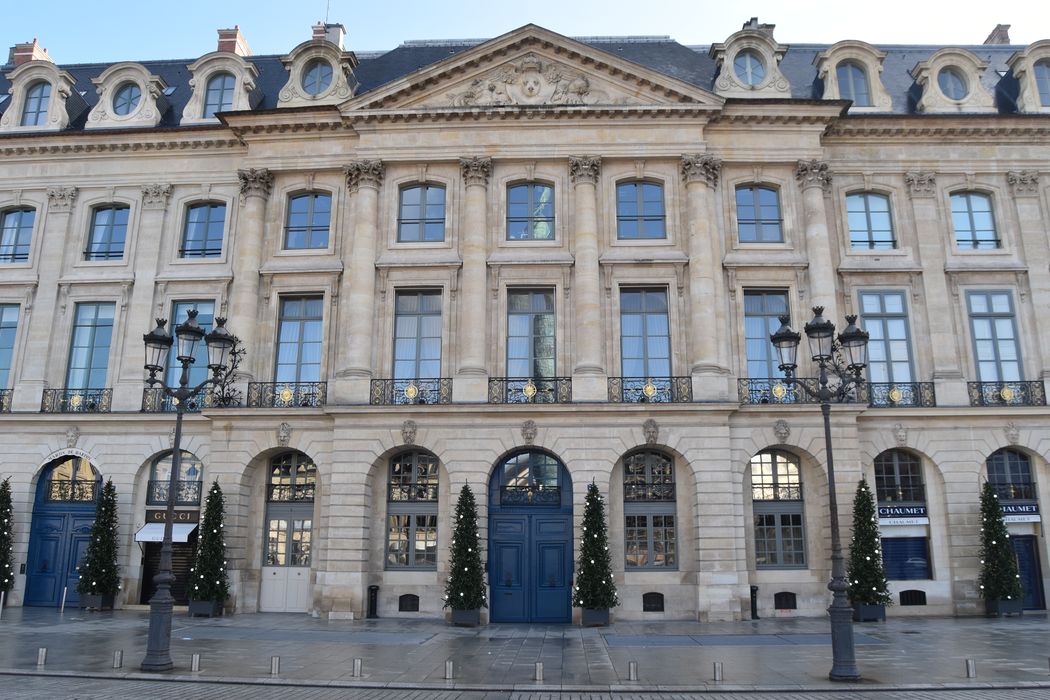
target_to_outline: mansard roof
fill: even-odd
[[[588,37],[566,40],[566,44],[578,43],[668,77],[712,94],[718,69],[706,46],[685,46],[666,36],[649,37]],[[412,41],[385,52],[358,52],[359,64],[353,71],[360,83],[355,100],[457,55],[495,40]],[[892,114],[903,115],[917,114],[916,105],[922,90],[911,74],[913,68],[944,46],[936,45],[874,45],[886,53],[881,78],[892,99]],[[1026,47],[1017,45],[962,46],[988,64],[981,83],[994,97],[999,114],[1017,114],[1018,83],[1008,65],[1009,58]],[[823,99],[823,86],[818,76],[814,58],[829,44],[789,44],[779,68],[789,81],[791,99],[806,100]],[[157,128],[178,127],[185,107],[191,96],[189,66],[196,58],[173,60],[141,61],[141,65],[150,73],[159,76],[169,88],[168,106]],[[261,98],[255,110],[269,110],[277,107],[278,94],[289,76],[279,54],[245,57],[258,71],[257,88]],[[114,63],[58,65],[74,77],[76,88],[90,109],[99,101],[92,81]],[[6,75],[13,67],[7,65],[0,74],[0,95],[7,96],[11,84]],[[67,130],[84,130],[88,108],[68,125]],[[557,37],[554,33],[531,24],[505,36],[532,29]],[[9,107],[12,101],[9,97],[0,102],[0,114]]]

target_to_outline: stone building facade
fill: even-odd
[[[567,38],[532,24],[484,42],[409,42],[389,52],[357,54],[346,49],[341,25],[322,25],[286,56],[253,56],[239,30],[220,30],[218,50],[196,60],[59,66],[35,42],[14,47],[0,82],[0,390],[0,476],[12,477],[19,574],[10,601],[52,606],[71,587],[97,480],[113,479],[120,497],[123,605],[145,602],[174,424],[170,403],[144,389],[142,335],[158,316],[180,324],[193,306],[206,325],[221,315],[246,348],[231,406],[205,397],[186,414],[179,505],[180,538],[192,541],[201,485],[217,479],[226,493],[233,610],[311,611],[337,619],[364,616],[374,585],[379,616],[441,615],[452,505],[463,483],[477,492],[486,540],[492,620],[565,621],[586,484],[595,481],[606,498],[621,619],[748,619],[753,586],[760,616],[819,615],[827,605],[830,554],[826,457],[820,409],[781,382],[768,337],[785,314],[798,329],[818,305],[841,328],[845,314],[857,314],[872,336],[868,389],[831,412],[843,530],[859,478],[877,486],[895,615],[976,613],[979,487],[990,478],[1007,504],[1030,607],[1043,608],[1050,556],[1039,510],[1050,497],[1050,434],[1044,388],[1050,367],[1050,198],[1050,44],[879,48],[853,39],[826,46],[779,44],[771,26],[753,20],[722,43],[688,48],[665,37]]]

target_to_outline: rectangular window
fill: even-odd
[[[670,514],[663,515],[625,515],[625,560],[627,568],[676,568],[676,543],[675,516]]]
[[[77,303],[74,315],[74,322],[65,388],[74,389],[98,389],[106,387],[108,358],[112,336],[114,317],[114,303]]]
[[[85,254],[85,260],[97,261],[102,260],[118,260],[123,259],[129,213],[129,208],[125,206],[108,206],[96,208],[93,212],[88,244]]]
[[[961,249],[996,249],[1000,247],[993,216],[991,198],[987,195],[975,192],[962,192],[951,195],[951,205],[953,226],[957,246]]]
[[[292,383],[320,382],[322,346],[323,297],[287,297],[281,299],[274,381]]]
[[[14,304],[1,304],[0,309],[0,391],[9,388],[9,384],[13,362],[13,357],[19,312],[19,306]]]
[[[744,303],[745,343],[747,365],[747,377],[754,379],[781,377],[785,374],[778,368],[779,360],[775,349],[770,340],[770,335],[776,332],[780,325],[779,316],[788,315],[787,293],[783,291],[744,291]]]
[[[180,301],[173,303],[170,327],[174,334],[174,328],[188,319],[188,310],[195,309],[199,312],[196,318],[198,324],[205,333],[212,331],[214,320],[214,301]],[[190,364],[189,377],[190,386],[195,386],[210,376],[208,368],[208,356],[206,344],[202,341],[198,343],[194,364]],[[167,367],[167,385],[172,386],[177,386],[181,375],[181,362],[177,361],[177,343],[172,346],[169,353]]]
[[[744,186],[736,188],[736,201],[739,242],[744,243],[778,243],[783,241],[782,223],[778,192],[772,188],[753,186]]]
[[[31,239],[35,218],[35,210],[30,208],[9,210],[3,213],[0,225],[0,263],[28,262]]]
[[[186,258],[218,257],[222,254],[223,234],[226,207],[222,203],[206,203],[188,207],[187,212],[180,256]]]
[[[886,576],[888,580],[923,580],[932,578],[928,552],[928,545],[926,537],[905,537],[901,538],[883,538],[881,542]]]
[[[435,379],[440,377],[442,328],[441,307],[441,291],[404,291],[396,293],[395,306],[394,379]]]
[[[507,191],[507,240],[554,240],[554,214],[553,187],[535,183],[525,183],[509,187]]]
[[[512,291],[508,293],[507,350],[507,376],[519,378],[551,378],[555,377],[555,314],[553,289],[532,291]]]
[[[850,233],[850,244],[852,248],[867,249],[890,249],[897,248],[891,220],[889,198],[884,195],[868,192],[846,195],[848,225]]]
[[[420,185],[401,189],[399,207],[398,242],[439,242],[445,239],[445,187],[433,185]]]
[[[1009,292],[973,292],[967,294],[978,380],[982,382],[1009,382],[1022,381],[1023,375],[1019,351],[1012,298]]]
[[[665,220],[665,211],[663,197],[663,186],[655,182],[628,182],[617,185],[617,234],[619,239],[666,239]]]
[[[620,298],[621,350],[622,376],[640,378],[671,377],[669,326],[666,289],[623,289]]]
[[[755,534],[756,566],[760,568],[789,567],[805,567],[805,548],[802,513],[758,513],[754,514]]]
[[[388,529],[387,566],[394,568],[403,567],[432,568],[436,567],[437,557],[437,515],[409,514],[390,514],[388,518]]]
[[[310,193],[292,197],[289,202],[288,214],[285,235],[285,249],[324,249],[328,247],[331,210],[331,198],[328,194]]]
[[[862,292],[859,297],[864,330],[869,332],[868,359],[869,381],[876,383],[909,383],[913,381],[907,311],[904,292]]]

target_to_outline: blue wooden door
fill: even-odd
[[[500,514],[490,518],[489,533],[490,542],[489,575],[492,596],[490,616],[493,622],[523,622],[562,623],[571,621],[571,515],[555,514]]]
[[[528,563],[529,531],[529,515],[500,515],[490,518],[489,529],[490,548],[489,559],[489,576],[491,592],[491,606],[490,617],[493,622],[529,622],[529,608],[525,580]]]
[[[1024,609],[1045,609],[1045,602],[1042,581],[1042,576],[1037,547],[1037,540],[1035,536],[1010,536],[1018,562],[1019,572],[1024,593]]]
[[[57,606],[61,603],[63,588],[67,590],[66,605],[76,605],[79,601],[79,595],[76,590],[78,579],[77,567],[84,557],[94,519],[93,514],[73,513],[38,512],[34,511],[27,565],[27,577],[25,605],[36,606]]]
[[[571,594],[570,587],[572,564],[572,527],[571,516],[563,514],[538,514],[529,516],[531,520],[531,543],[530,580],[532,611],[530,622],[561,623],[571,621]]]

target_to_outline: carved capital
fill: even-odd
[[[172,192],[172,185],[168,184],[149,184],[141,186],[143,205],[145,209],[162,209],[166,208],[169,199]]]
[[[378,190],[382,183],[385,171],[385,167],[381,160],[362,160],[353,162],[344,168],[347,188],[352,193],[356,193],[362,186]]]
[[[796,168],[795,175],[804,190],[814,187],[818,187],[825,191],[829,189],[832,179],[832,175],[826,162],[815,160],[808,161],[802,160],[798,161]]]
[[[487,187],[491,171],[491,158],[485,157],[472,157],[470,158],[459,158],[460,164],[461,174],[467,186],[478,185],[483,187]]]
[[[47,194],[49,201],[49,210],[57,212],[69,212],[72,208],[78,193],[78,187],[58,187],[48,189]]]
[[[908,187],[909,194],[912,198],[923,197],[932,197],[935,193],[936,177],[934,172],[910,172],[905,174],[905,182]]]
[[[1013,196],[1017,197],[1026,196],[1033,196],[1038,194],[1038,172],[1033,170],[1027,170],[1023,171],[1008,171],[1007,178]]]
[[[709,155],[692,154],[694,155],[683,155],[681,159],[681,175],[685,183],[701,182],[713,188],[719,181],[722,164],[722,160]]]
[[[570,176],[571,180],[574,185],[583,183],[590,184],[596,184],[601,171],[601,160],[600,156],[569,156],[570,168]]]
[[[268,169],[260,168],[252,168],[246,169],[238,170],[238,176],[240,183],[240,194],[242,201],[250,197],[259,197],[265,200],[269,197],[272,189],[274,179],[272,174]]]

